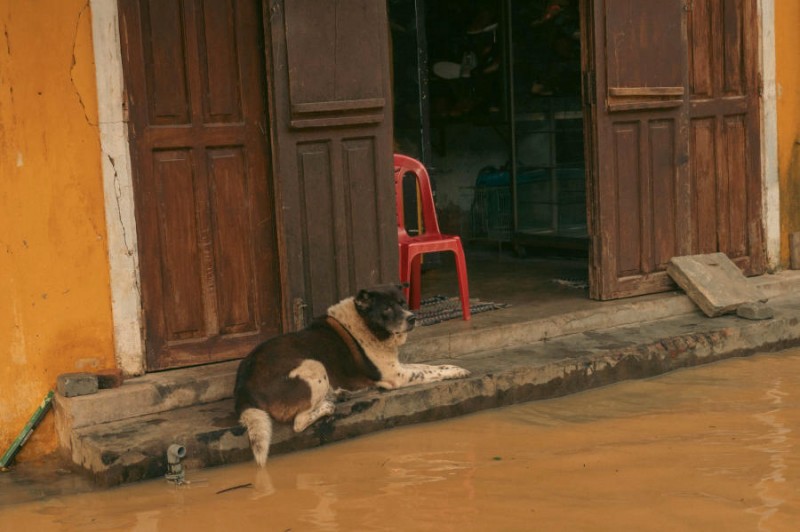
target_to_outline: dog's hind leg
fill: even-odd
[[[306,359],[297,368],[290,373],[289,377],[302,379],[309,387],[311,392],[310,405],[308,409],[297,414],[294,420],[294,431],[299,433],[322,417],[333,414],[335,408],[331,399],[332,393],[327,373],[324,366],[318,361]]]
[[[269,416],[265,411],[255,408],[246,408],[240,416],[240,423],[246,427],[252,450],[256,462],[259,466],[264,467],[267,461],[272,434],[272,422]]]
[[[335,409],[334,403],[329,400],[324,400],[318,404],[316,408],[313,408],[300,413],[296,417],[294,423],[294,431],[299,433],[306,429],[309,426],[322,417],[328,416],[334,413]]]

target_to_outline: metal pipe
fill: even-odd
[[[167,473],[165,476],[167,480],[181,485],[184,481],[184,470],[181,461],[186,455],[186,449],[183,445],[177,444],[171,444],[167,450]]]
[[[186,450],[184,446],[177,444],[171,444],[167,450],[167,454],[168,464],[179,464],[181,460],[186,454]]]

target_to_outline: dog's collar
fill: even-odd
[[[347,346],[352,356],[354,362],[360,371],[365,375],[372,376],[376,370],[375,366],[368,359],[365,353],[352,334],[335,318],[331,316],[326,316],[325,320],[328,324],[341,338]]]

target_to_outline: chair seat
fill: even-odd
[[[425,234],[418,236],[402,236],[398,235],[399,242],[405,245],[416,247],[428,247],[432,248],[437,247],[443,247],[446,251],[460,244],[460,237],[454,235],[432,234]]]

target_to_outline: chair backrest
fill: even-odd
[[[404,219],[404,203],[403,184],[405,175],[413,175],[417,182],[422,215],[422,222],[423,226],[420,230],[420,234],[425,233],[440,233],[433,197],[429,175],[422,162],[404,155],[394,154],[394,175],[396,195],[398,233],[407,234]]]

